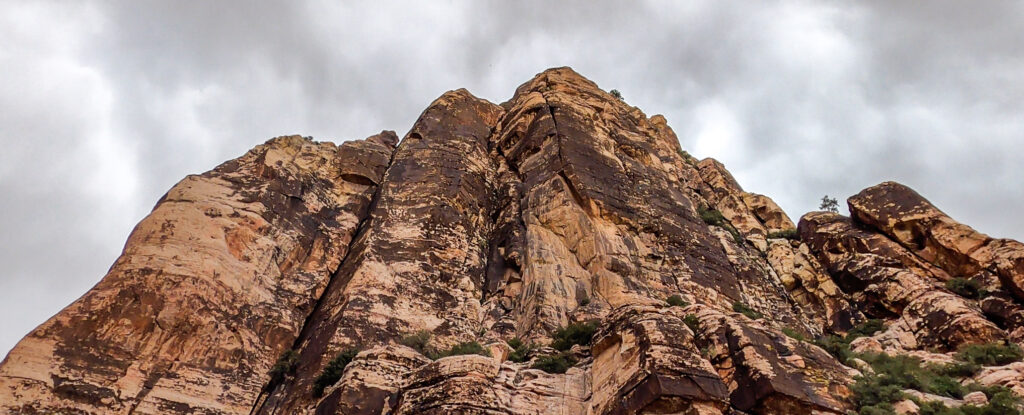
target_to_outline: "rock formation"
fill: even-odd
[[[861,372],[807,339],[842,334],[870,318],[884,320],[886,329],[859,340],[853,347],[946,360],[963,345],[1024,340],[1024,244],[986,236],[949,218],[914,191],[893,182],[871,187],[848,200],[852,218],[821,212],[807,214],[797,226],[769,197],[745,192],[719,161],[689,157],[662,116],[648,117],[566,67],[543,72],[517,89],[511,100],[498,106],[462,90],[447,92],[428,107],[401,141],[392,131],[335,146],[296,136],[275,138],[205,174],[187,177],[169,191],[132,233],[120,258],[97,286],[23,339],[0,365],[0,412],[16,414],[552,414],[842,414],[855,408],[849,387]],[[984,368],[977,381],[1024,390],[1024,371],[1012,365]],[[975,280],[990,295],[971,299],[946,288],[947,280]],[[560,347],[565,328],[589,326],[588,339]],[[542,361],[565,363],[568,367],[547,371]],[[476,353],[443,352],[480,346]]]

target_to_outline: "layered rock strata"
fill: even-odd
[[[278,137],[203,175],[188,177],[172,189],[131,235],[121,256],[97,287],[24,338],[0,366],[0,412],[111,414],[552,414],[842,414],[853,408],[849,386],[858,373],[803,338],[842,333],[868,318],[885,319],[887,328],[856,345],[896,353],[949,353],[966,344],[1021,339],[1024,320],[1021,244],[991,238],[955,222],[910,189],[892,182],[871,187],[848,201],[853,218],[823,212],[807,214],[797,227],[769,197],[746,192],[720,162],[689,157],[662,116],[648,117],[566,67],[543,72],[518,88],[510,100],[498,106],[462,90],[445,93],[426,109],[400,143],[391,131],[338,146],[298,137]],[[560,328],[585,321],[597,325],[593,338],[562,353],[548,346]],[[994,295],[979,299],[958,296],[943,284],[953,278],[977,279]],[[1024,371],[988,367],[982,374],[990,384],[1024,385]],[[491,355],[438,356],[439,351],[476,341]],[[550,355],[574,361],[564,373],[548,373],[533,366]],[[537,346],[526,356],[509,361],[511,339]],[[343,351],[354,355],[338,376],[324,380]],[[423,340],[415,349],[406,338],[412,334]]]

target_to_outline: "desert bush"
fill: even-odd
[[[592,321],[586,322],[573,323],[556,331],[552,337],[553,341],[551,347],[561,351],[569,350],[574,345],[588,345],[597,328],[597,323]]]
[[[805,341],[806,337],[800,332],[794,329],[787,327],[780,329],[785,335],[798,341]]]
[[[957,360],[985,366],[993,366],[1004,365],[1019,361],[1024,357],[1024,352],[1016,344],[992,343],[986,344],[974,344],[965,346],[960,349],[955,356]]]
[[[724,217],[722,213],[715,209],[701,207],[697,210],[701,218],[707,225],[723,227],[729,223]]]
[[[508,356],[508,360],[513,362],[520,363],[528,361],[530,357],[536,350],[536,346],[533,343],[527,344],[517,338],[509,340],[506,342],[513,349]]]
[[[403,337],[399,342],[401,344],[413,348],[422,354],[426,355],[428,351],[428,344],[432,336],[431,332],[426,330],[421,330]]]
[[[981,284],[977,281],[958,277],[946,281],[945,286],[948,290],[960,296],[970,299],[978,299],[982,297],[986,294]]]
[[[850,343],[860,337],[869,336],[885,328],[883,321],[878,319],[870,319],[860,323],[847,332],[846,336],[827,335],[817,339],[813,343],[824,349],[843,363],[847,363],[853,355],[850,348]]]
[[[680,295],[672,295],[665,300],[670,306],[677,307],[685,307],[690,304],[684,300]]]
[[[298,366],[300,354],[294,350],[287,350],[280,355],[279,358],[269,371],[270,381],[270,385],[277,385],[284,379],[286,375],[294,374]]]
[[[695,334],[699,333],[699,321],[697,317],[693,314],[688,314],[684,317],[683,321]]]
[[[698,162],[696,158],[686,151],[681,149],[679,149],[679,154],[683,160],[683,161],[692,166],[696,166]]]
[[[323,369],[314,382],[313,393],[314,397],[320,397],[326,388],[336,383],[341,378],[345,368],[358,353],[358,349],[348,349],[341,352],[332,359]]]
[[[723,215],[720,211],[710,208],[699,207],[698,212],[701,218],[707,225],[719,227],[729,232],[737,244],[743,244],[744,240],[742,236],[739,232]]]
[[[739,301],[733,303],[732,307],[733,311],[738,312],[746,316],[751,319],[759,319],[763,317],[760,313],[751,308],[747,305]]]
[[[952,363],[941,365],[931,365],[931,370],[944,375],[954,377],[971,377],[981,371],[982,367],[978,364],[967,362],[952,362]]]
[[[435,360],[444,357],[452,356],[476,354],[484,356],[491,356],[490,351],[482,346],[481,344],[475,341],[471,341],[467,342],[464,342],[453,345],[450,349],[443,351],[439,351],[429,354],[428,357]]]
[[[556,355],[538,357],[531,368],[533,368],[542,370],[548,373],[560,374],[565,372],[577,363],[576,359],[568,352],[563,352]]]
[[[884,329],[885,329],[884,321],[880,319],[869,319],[858,324],[848,331],[846,337],[850,343],[857,338],[862,337],[870,336]]]
[[[766,236],[771,239],[778,238],[792,240],[799,240],[799,235],[797,229],[788,229],[784,230],[771,232]]]

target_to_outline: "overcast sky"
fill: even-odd
[[[735,2],[729,1],[641,2],[466,1],[390,3],[384,8],[350,2],[277,2],[278,6],[257,7],[247,2],[57,2],[0,0],[0,357],[24,335],[96,284],[117,257],[129,232],[166,190],[187,174],[203,172],[276,135],[300,134],[334,142],[362,138],[388,128],[404,135],[421,111],[444,91],[463,87],[496,103],[508,99],[516,87],[547,67],[569,66],[652,115],[664,114],[689,153],[721,160],[747,190],[772,196],[795,220],[827,194],[843,199],[885,179],[909,184],[955,218],[993,236],[1024,239],[1022,151],[1024,147],[1024,4],[1020,2],[842,2]]]

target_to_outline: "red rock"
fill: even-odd
[[[795,225],[769,197],[746,192],[720,162],[689,157],[663,116],[648,117],[568,68],[554,68],[521,85],[509,101],[498,106],[460,90],[446,93],[429,105],[400,144],[391,131],[337,146],[296,137],[276,138],[200,176],[190,176],[170,190],[130,236],[123,255],[95,288],[21,341],[0,366],[0,413],[413,414],[578,414],[684,413],[691,415],[758,414],[840,414],[853,409],[849,386],[857,372],[808,342],[789,337],[841,334],[869,316],[888,320],[886,331],[854,341],[854,350],[902,353],[931,362],[950,362],[952,349],[967,343],[1024,338],[1018,243],[983,236],[953,221],[904,186],[883,183],[850,199],[854,220],[832,214],[812,213],[801,219],[799,240],[778,233]],[[577,362],[564,373],[546,373],[532,365],[559,352],[548,346],[565,325],[590,321],[597,325],[593,338],[566,351]],[[979,279],[1000,290],[981,300],[963,298],[944,289],[943,282],[957,276]],[[314,384],[335,356],[352,349],[360,350],[334,381],[314,397]],[[1021,389],[1022,369],[1012,366],[984,369],[977,380]],[[491,354],[436,357],[454,345],[475,345]],[[271,369],[286,350],[295,350],[295,364],[271,380]],[[513,337],[532,347],[524,362],[509,361]],[[419,350],[399,344],[412,333],[429,333]],[[666,306],[670,296],[679,296],[687,305]],[[869,372],[863,360],[851,362]]]

